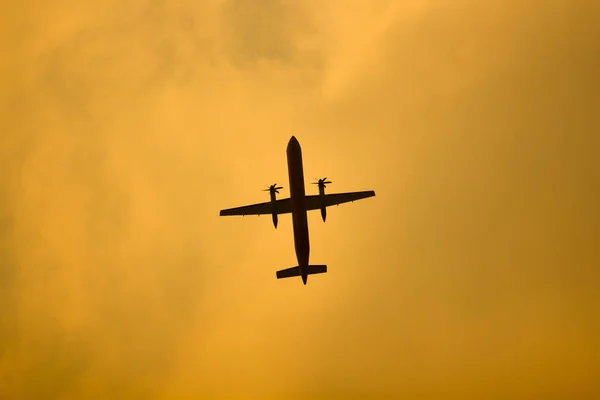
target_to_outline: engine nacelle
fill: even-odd
[[[326,216],[327,214],[325,200],[325,188],[327,184],[331,184],[333,182],[327,180],[326,176],[325,178],[319,179],[317,181],[312,183],[318,185],[319,193],[319,198],[320,196],[322,206],[321,207],[321,215],[324,223],[326,220]]]
[[[283,188],[281,187],[277,187],[277,184],[273,184],[268,187],[265,191],[269,191],[270,193],[270,197],[272,208],[272,217],[273,223],[275,228],[277,228],[278,220],[278,216],[276,208],[276,194],[279,194],[278,190]]]

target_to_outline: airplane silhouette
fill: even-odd
[[[309,240],[307,216],[307,211],[320,209],[323,221],[326,221],[326,208],[331,206],[375,196],[375,191],[349,192],[345,193],[325,194],[325,185],[332,183],[325,178],[320,179],[312,184],[318,184],[319,195],[305,195],[305,191],[301,148],[297,139],[292,135],[287,147],[287,155],[290,192],[290,198],[277,200],[276,196],[282,188],[274,184],[264,190],[270,192],[270,201],[262,203],[221,210],[219,216],[237,216],[271,214],[274,225],[277,229],[278,214],[292,213],[295,250],[299,266],[277,271],[277,279],[300,276],[305,286],[309,274],[327,273],[327,265],[309,265]]]

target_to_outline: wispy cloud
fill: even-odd
[[[597,394],[598,344],[597,253],[594,239],[598,236],[598,149],[597,6],[583,2],[411,3],[349,1],[342,5],[313,2],[185,2],[136,1],[89,4],[63,2],[9,7],[0,29],[0,49],[3,53],[0,140],[0,398],[346,398],[350,397],[473,398],[517,398]],[[303,146],[306,179],[330,176],[333,191],[376,189],[377,198],[332,209],[326,224],[310,215],[311,260],[329,264],[329,273],[304,285],[274,280],[275,271],[295,264],[290,218],[282,218],[276,232],[267,218],[219,219],[219,208],[264,201],[263,184],[286,181],[285,144],[293,133]]]

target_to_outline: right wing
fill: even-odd
[[[233,216],[256,215],[271,214],[275,212],[279,214],[291,213],[292,210],[290,197],[285,199],[276,200],[274,205],[271,201],[251,205],[233,208],[221,210],[220,212],[220,216]]]
[[[306,196],[306,210],[312,210],[319,209],[324,206],[328,207],[345,203],[359,200],[375,196],[375,192],[371,190],[372,191],[351,192],[343,193],[327,194],[323,196],[319,195],[312,195]]]

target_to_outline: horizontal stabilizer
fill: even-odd
[[[287,278],[291,277],[300,276],[300,269],[297,265],[296,267],[294,267],[278,271],[277,270],[276,276],[277,274],[277,279]]]
[[[307,271],[307,275],[323,273],[326,273],[327,271],[327,266],[325,265],[309,265]]]
[[[299,276],[301,275],[301,271],[299,266],[294,267],[278,271],[276,274],[278,279],[293,277]],[[306,271],[306,275],[325,273],[327,272],[327,265],[309,265]]]

